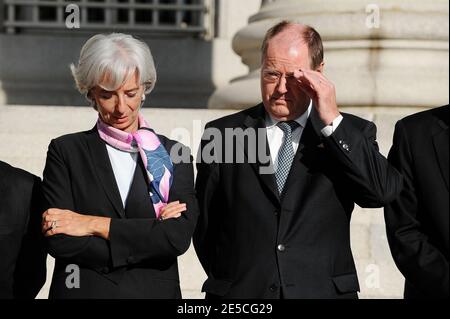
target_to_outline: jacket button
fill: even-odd
[[[270,286],[269,290],[272,292],[276,292],[278,288],[274,283],[272,286]]]
[[[280,252],[284,252],[286,249],[287,248],[283,245],[281,244],[277,246],[277,250]]]
[[[349,151],[350,149],[348,144],[343,144],[343,146],[342,146],[344,150]]]
[[[275,216],[279,216],[280,214],[280,212],[278,210],[274,212]]]
[[[130,264],[131,262],[131,264],[135,262],[135,258],[132,256],[131,256],[127,258],[127,262]]]

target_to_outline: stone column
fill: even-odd
[[[322,35],[325,48],[325,73],[336,85],[339,106],[412,106],[429,107],[448,103],[449,91],[449,27],[448,13],[449,5],[448,0],[392,0],[388,1],[374,0],[350,0],[340,1],[318,0],[263,0],[259,12],[249,19],[249,24],[235,35],[233,42],[233,48],[249,68],[249,74],[231,81],[229,85],[219,88],[210,99],[209,108],[244,108],[261,102],[259,86],[260,46],[266,30],[279,21],[286,19],[311,25]]]

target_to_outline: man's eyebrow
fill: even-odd
[[[280,73],[280,72],[274,69],[270,68],[266,68],[262,70],[265,72],[271,72]]]
[[[125,90],[125,92],[129,92],[139,90],[139,87],[135,88],[133,88],[131,89]]]
[[[283,73],[273,69],[263,69],[263,72],[270,73],[274,73],[281,74]],[[294,72],[288,72],[284,73],[285,75],[285,77],[294,77]]]

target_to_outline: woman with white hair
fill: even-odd
[[[79,91],[87,97],[98,114],[98,121],[92,130],[59,137],[50,143],[44,173],[43,190],[50,209],[43,214],[42,230],[47,238],[49,252],[56,260],[49,298],[181,298],[177,261],[177,257],[188,249],[198,216],[198,207],[195,196],[193,167],[189,149],[154,132],[139,111],[147,93],[151,93],[156,81],[156,71],[150,50],[146,44],[129,35],[121,34],[97,35],[88,40],[82,48],[78,65],[70,66]],[[188,154],[188,160],[183,162],[173,157],[181,153]]]

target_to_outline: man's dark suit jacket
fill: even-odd
[[[41,215],[44,209],[40,178],[20,169],[14,168],[4,162],[0,162],[0,299],[8,298],[31,299],[36,297],[46,280],[46,255],[45,247],[41,232]]]
[[[416,114],[399,121],[396,126],[393,145],[389,155],[389,160],[404,176],[404,188],[399,197],[385,209],[385,216],[388,238],[394,260],[406,279],[404,298],[449,298],[449,105]]]
[[[44,175],[43,186],[45,196],[50,208],[68,209],[81,214],[101,216],[112,218],[110,229],[110,241],[97,237],[75,237],[60,235],[48,238],[48,251],[56,260],[50,294],[50,298],[87,298],[104,299],[127,298],[181,298],[177,261],[177,257],[185,252],[189,247],[198,215],[198,205],[195,197],[193,167],[189,150],[162,136],[158,136],[165,148],[170,152],[173,146],[184,149],[187,154],[187,162],[174,164],[173,184],[170,193],[170,202],[178,200],[187,204],[188,209],[180,218],[161,221],[157,219],[149,194],[150,190],[143,164],[139,159],[125,208],[124,208],[108,155],[106,145],[100,138],[95,128],[89,131],[64,136],[52,141],[49,147]],[[80,286],[76,287],[75,274],[72,264],[78,266],[80,271]],[[69,278],[69,289],[65,282]]]
[[[401,187],[401,177],[378,151],[376,140],[376,128],[374,124],[349,114],[343,114],[344,119],[331,137],[323,138],[320,131],[325,125],[321,124],[317,114],[313,109],[305,128],[283,194],[278,194],[274,174],[258,174],[262,163],[224,164],[199,163],[196,187],[201,212],[193,243],[208,278],[202,288],[210,298],[356,298],[359,285],[350,246],[350,221],[355,202],[362,207],[380,207],[395,198]],[[218,128],[223,134],[226,128],[256,129],[265,127],[265,110],[263,104],[209,123],[206,128]],[[210,141],[205,135],[201,150],[209,149]],[[238,148],[248,149],[249,145],[236,143]],[[267,142],[266,130],[259,131]],[[271,152],[265,142],[266,154]]]

